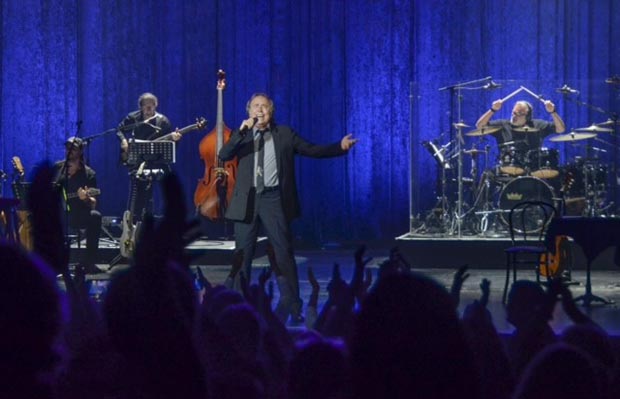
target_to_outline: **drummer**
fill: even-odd
[[[477,121],[476,126],[479,130],[488,127],[501,127],[501,129],[492,133],[500,147],[514,144],[520,150],[526,151],[540,148],[545,137],[553,133],[563,133],[565,130],[565,125],[563,121],[556,111],[555,104],[548,100],[543,101],[546,110],[551,116],[552,122],[540,119],[533,119],[533,105],[526,101],[517,101],[513,108],[510,120],[500,119],[490,121],[494,114],[502,108],[503,104],[503,100],[497,100],[492,103],[491,108],[484,113]]]

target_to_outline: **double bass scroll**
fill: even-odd
[[[219,159],[218,154],[224,143],[230,139],[231,129],[226,126],[223,120],[223,92],[226,84],[224,71],[219,69],[217,87],[218,96],[217,105],[217,118],[215,128],[200,141],[199,148],[200,158],[205,162],[205,169],[203,178],[199,180],[194,195],[194,203],[198,212],[210,220],[216,222],[223,219],[227,206],[231,200],[237,172],[237,159],[223,162]]]

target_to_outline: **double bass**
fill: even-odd
[[[225,162],[219,159],[218,154],[224,143],[230,139],[231,130],[225,124],[223,120],[223,92],[226,84],[224,71],[219,69],[218,74],[217,90],[218,94],[216,127],[202,139],[199,145],[200,158],[204,161],[205,169],[203,178],[199,180],[194,195],[194,203],[199,213],[212,221],[218,221],[222,220],[231,198],[236,178],[237,166],[237,159]]]

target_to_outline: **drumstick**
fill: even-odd
[[[534,93],[530,90],[527,88],[523,86],[521,86],[521,88],[536,98],[544,104],[545,101],[543,97],[538,95]]]
[[[517,94],[524,89],[522,86],[521,87],[502,99],[501,100],[503,103],[512,97]]]

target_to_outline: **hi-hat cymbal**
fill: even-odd
[[[461,122],[457,122],[459,123],[453,123],[454,128],[458,129],[463,128],[467,128],[471,126]]]
[[[620,119],[617,120],[609,119],[607,121],[600,123],[596,124],[596,126],[601,127],[611,127],[615,125],[620,125]]]
[[[523,126],[519,127],[516,127],[512,128],[513,133],[514,132],[527,133],[534,133],[539,132],[539,129],[527,126]]]
[[[598,126],[594,124],[588,127],[574,129],[575,132],[590,133],[608,133],[614,131],[611,129]]]
[[[492,126],[488,127],[485,127],[478,129],[465,133],[466,136],[481,136],[491,134],[496,132],[500,130],[502,126]]]
[[[596,137],[598,135],[595,133],[579,133],[571,132],[571,133],[552,136],[549,140],[553,142],[571,142],[588,139]]]

